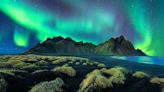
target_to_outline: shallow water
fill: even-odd
[[[92,60],[101,62],[105,64],[106,66],[111,67],[118,66],[125,67],[130,70],[135,71],[143,71],[149,74],[157,76],[164,77],[164,58],[158,57],[144,57],[140,56],[142,57],[138,56],[123,56],[125,57],[121,56],[122,57],[118,56],[90,56],[86,58],[92,59]]]
[[[127,61],[140,63],[149,64],[157,65],[164,66],[164,57],[157,57],[143,56],[111,56],[111,57],[116,59],[127,60]]]

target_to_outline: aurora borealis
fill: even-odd
[[[135,47],[140,49],[147,54],[153,56],[164,56],[164,52],[163,45],[164,40],[163,36],[164,32],[164,14],[163,12],[164,8],[163,4],[164,0],[0,0],[0,54],[6,54],[19,53],[24,51],[30,48],[40,42],[44,41],[48,37],[53,38],[51,37],[57,36],[70,37],[77,41],[91,42],[95,44],[98,44],[112,37],[116,37],[122,35],[123,35],[133,43]]]

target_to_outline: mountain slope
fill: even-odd
[[[65,38],[65,39],[61,37],[55,37],[52,39],[49,38],[41,44],[36,45],[36,46],[28,51],[26,52],[29,54],[48,54],[63,55],[90,55],[94,53],[94,51],[95,47],[97,46],[90,43],[76,42],[74,41],[70,38]]]
[[[95,50],[96,54],[111,55],[126,55],[128,56],[131,55],[129,56],[134,55],[146,55],[140,50],[135,50],[134,46],[132,44],[129,40],[127,40],[122,36],[116,38],[112,38],[103,43],[99,44],[96,48]]]
[[[140,55],[146,55],[140,50],[135,50],[135,49],[131,42],[127,40],[122,36],[116,38],[112,38],[106,41],[105,42],[98,45],[95,45],[91,43],[76,42],[70,38],[65,38],[65,39],[59,36],[60,37],[55,37],[52,39],[48,38],[47,40],[42,43],[37,45],[33,48],[26,52],[26,54],[45,54],[62,55],[125,55],[129,56]]]

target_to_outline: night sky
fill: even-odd
[[[112,37],[116,37],[122,35],[123,35],[133,43],[136,49],[138,48],[147,54],[153,56],[164,56],[164,0],[0,0],[0,54],[11,54],[23,52],[34,46],[39,42],[43,42],[47,37],[51,38],[57,36],[70,37],[77,41],[91,42],[95,44],[98,44]]]

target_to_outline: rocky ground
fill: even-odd
[[[144,72],[140,71],[135,71],[124,68],[125,67],[115,66],[109,67],[104,63],[89,59],[85,58],[68,56],[38,56],[16,55],[3,55],[5,56],[0,56],[0,92],[162,92],[164,84],[164,78]]]

